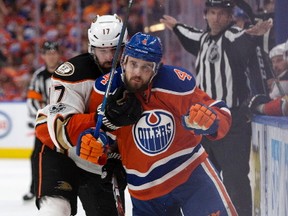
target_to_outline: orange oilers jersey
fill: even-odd
[[[215,101],[197,87],[193,75],[185,69],[178,67],[163,65],[160,69],[147,90],[136,94],[142,105],[144,110],[140,119],[136,124],[129,126],[122,127],[114,132],[122,159],[122,161],[127,173],[127,181],[130,194],[137,199],[146,200],[152,199],[167,194],[179,185],[185,182],[197,166],[208,157],[203,147],[199,144],[201,140],[202,136],[194,134],[192,130],[185,129],[181,122],[181,117],[187,113],[192,104],[199,103],[204,104],[212,108],[215,112],[219,121],[219,125],[217,133],[207,137],[211,139],[220,139],[228,132],[231,122],[231,117],[230,112],[226,105],[223,101]],[[96,80],[95,85],[95,92],[98,96],[98,103],[101,103],[108,82],[109,76],[107,75]],[[111,87],[111,93],[122,84],[121,74],[121,70],[117,69],[114,76]]]

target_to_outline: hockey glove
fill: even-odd
[[[28,127],[34,129],[34,126],[35,128],[34,122],[29,122],[27,123]]]
[[[125,189],[127,184],[126,177],[126,173],[122,165],[121,158],[121,156],[117,153],[109,153],[108,156],[107,162],[102,168],[101,182],[105,190],[110,191],[112,191],[112,180],[113,174],[116,178],[118,183],[118,189],[124,191]]]
[[[105,108],[105,115],[102,120],[104,128],[102,129],[107,130],[115,130],[122,126],[125,126],[133,124],[137,122],[140,118],[143,111],[141,104],[134,94],[129,92],[123,87],[119,87],[114,94],[108,96],[107,100],[107,104]],[[98,113],[100,109],[100,105],[98,108]]]
[[[262,94],[257,94],[259,95],[255,95],[250,101],[248,105],[248,107],[252,113],[257,114],[262,114],[261,107],[260,105],[267,103],[272,100],[267,96]]]
[[[105,152],[105,146],[107,146],[108,142],[108,138],[104,132],[100,132],[99,134],[99,138],[97,139],[93,136],[94,132],[94,130],[92,129],[88,129],[83,132],[79,136],[77,145],[76,150],[77,155],[81,157],[80,158],[84,159],[93,163],[102,165],[106,163],[107,157],[106,153]]]
[[[182,123],[186,129],[190,130],[194,130],[195,134],[200,135],[200,134],[205,135],[210,135],[216,133],[218,128],[218,122],[216,113],[210,108],[204,105],[198,104],[194,104],[196,105],[192,105],[187,115],[182,116]]]

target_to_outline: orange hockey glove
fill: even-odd
[[[198,104],[196,104],[191,106],[189,111],[188,114],[182,117],[182,123],[186,129],[190,130],[194,130],[195,134],[200,134],[207,135],[216,133],[218,128],[218,122],[216,113],[210,108],[204,105]]]
[[[104,132],[100,132],[99,134],[99,138],[97,139],[93,136],[94,132],[94,130],[92,129],[88,129],[86,130],[80,134],[77,145],[76,151],[78,156],[79,156],[83,159],[84,159],[93,163],[102,165],[106,163],[107,156],[105,152],[105,147],[108,143],[108,138]]]

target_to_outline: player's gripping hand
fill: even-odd
[[[117,89],[114,94],[108,96],[107,101],[107,103],[105,109],[105,115],[103,118],[102,122],[105,127],[104,130],[114,130],[122,126],[125,126],[133,124],[137,122],[140,118],[143,111],[140,101],[137,98],[134,93],[129,92],[122,86]],[[98,109],[98,113],[101,107],[99,105]]]
[[[83,132],[79,136],[77,145],[76,150],[77,155],[81,157],[80,158],[84,159],[93,163],[102,165],[106,163],[106,160],[107,156],[105,152],[105,147],[108,143],[108,138],[104,132],[100,132],[99,134],[99,138],[97,139],[93,136],[94,132],[94,130],[92,129],[88,129]]]
[[[121,156],[117,153],[110,153],[109,152],[107,161],[106,163],[102,168],[101,182],[103,187],[108,191],[112,191],[112,180],[113,174],[117,180],[119,190],[125,190],[127,184],[126,177],[126,173],[122,165],[121,158]]]
[[[263,114],[262,112],[263,106],[260,106],[268,102],[272,100],[267,96],[263,94],[258,94],[254,96],[250,101],[248,105],[248,107],[252,113],[259,114]]]
[[[195,134],[199,135],[200,134],[207,135],[216,133],[218,128],[218,122],[216,113],[210,108],[204,105],[198,104],[196,104],[191,106],[189,111],[188,114],[183,116],[182,119],[182,123],[184,127],[190,130],[194,130]]]

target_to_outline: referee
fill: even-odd
[[[34,128],[34,123],[38,109],[45,107],[49,102],[49,95],[50,79],[52,74],[61,62],[61,57],[58,43],[51,41],[45,41],[42,46],[41,58],[43,59],[44,65],[39,68],[34,72],[29,84],[27,95],[27,101],[26,101],[28,109],[28,113],[30,121],[28,124],[29,127]],[[34,170],[33,166],[31,172],[32,176],[30,188],[28,193],[23,196],[23,200],[26,201],[33,199],[35,196],[34,192],[35,188],[33,177]],[[37,154],[36,148],[42,147],[42,144],[36,137],[34,143],[33,151],[30,157],[31,162],[31,166],[33,165],[32,161],[35,156],[36,152]]]
[[[160,22],[164,23],[166,27],[174,32],[185,49],[192,54],[196,56],[196,71],[197,83],[201,89],[207,92],[213,99],[225,101],[229,107],[232,115],[232,125],[230,131],[223,139],[213,142],[203,138],[202,143],[209,155],[210,159],[221,174],[222,175],[224,184],[240,216],[252,216],[252,198],[249,177],[249,163],[251,140],[251,125],[248,120],[247,115],[246,102],[249,96],[248,78],[245,73],[250,55],[255,52],[255,47],[261,43],[262,35],[272,27],[271,21],[267,21],[259,23],[247,30],[243,30],[233,24],[233,13],[234,5],[232,0],[207,0],[205,4],[206,7],[204,13],[208,26],[207,30],[204,31],[178,23],[176,19],[168,15],[164,15]]]

